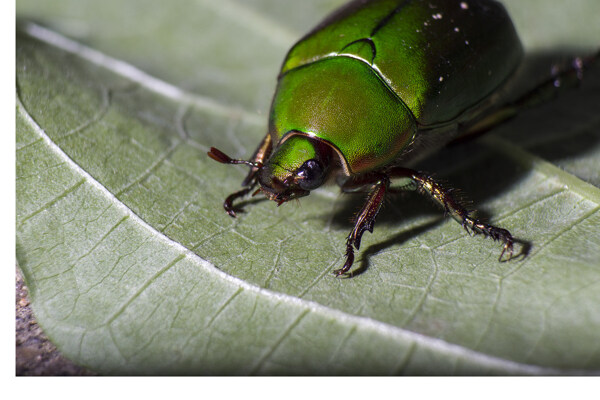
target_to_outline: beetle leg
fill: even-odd
[[[583,72],[600,59],[600,51],[590,56],[583,58],[580,57],[574,58],[568,66],[557,65],[553,66],[551,76],[545,81],[540,84],[512,103],[507,107],[513,107],[517,110],[529,108],[551,100],[563,89],[569,89],[578,85],[583,79]]]
[[[451,189],[446,189],[436,182],[430,177],[422,173],[406,168],[396,167],[386,171],[390,176],[408,178],[412,179],[417,185],[419,191],[428,195],[444,208],[445,212],[449,214],[460,223],[469,233],[469,227],[475,234],[479,233],[492,238],[497,241],[501,241],[505,244],[499,258],[499,262],[507,252],[507,261],[511,259],[513,255],[513,244],[515,240],[508,230],[484,223],[477,219],[472,217],[470,212],[453,197]]]
[[[560,91],[571,89],[579,84],[583,79],[583,75],[585,70],[589,69],[591,65],[600,60],[600,51],[585,58],[578,57],[573,59],[570,64],[561,66],[553,66],[551,75],[544,81],[528,91],[520,97],[487,115],[466,128],[465,132],[461,134],[451,142],[455,144],[469,140],[478,136],[505,121],[513,117],[522,111],[531,108],[549,101],[558,95]]]
[[[235,199],[243,197],[253,190],[257,183],[255,179],[251,184],[251,185],[243,189],[233,193],[228,196],[225,200],[223,204],[224,209],[230,216],[235,218],[237,216],[233,204],[233,202]],[[243,211],[242,209],[238,209],[238,211]]]
[[[270,134],[268,132],[254,153],[250,161],[233,159],[228,156],[221,151],[213,147],[212,146],[208,153],[209,157],[219,162],[226,164],[245,164],[250,166],[251,168],[248,174],[242,183],[243,189],[233,193],[226,198],[223,204],[225,211],[232,217],[236,217],[235,209],[233,205],[233,201],[246,195],[254,189],[257,184],[257,173],[263,165],[266,158],[268,158],[272,150],[272,140]]]
[[[359,250],[361,240],[363,233],[367,230],[372,233],[376,216],[379,212],[390,183],[389,179],[387,175],[381,175],[374,177],[376,180],[370,191],[366,201],[361,210],[357,215],[354,228],[347,237],[346,246],[346,251],[345,255],[346,259],[344,266],[340,269],[333,271],[337,277],[348,276],[348,272],[352,266],[354,259],[354,249]],[[351,185],[356,184],[360,186],[367,184],[367,182],[352,182]],[[348,185],[342,190],[351,188]]]
[[[255,151],[251,159],[252,162],[257,163],[264,164],[266,159],[268,158],[272,150],[272,141],[271,134],[267,133]],[[242,186],[254,186],[252,183],[258,171],[258,167],[251,167],[251,169],[246,177],[242,182]]]

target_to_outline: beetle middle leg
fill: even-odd
[[[504,243],[503,249],[498,260],[502,262],[505,252],[507,255],[507,261],[511,259],[513,255],[513,245],[515,240],[508,230],[484,223],[477,219],[471,216],[471,212],[466,209],[452,194],[451,190],[445,188],[430,177],[420,172],[405,168],[395,167],[386,172],[391,176],[396,177],[409,178],[417,184],[417,187],[420,192],[428,195],[465,228],[469,233],[469,228],[475,233],[490,237],[496,241],[500,241]]]

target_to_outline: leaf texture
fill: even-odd
[[[318,190],[299,204],[277,207],[266,201],[250,200],[245,213],[233,220],[221,210],[223,198],[238,188],[246,170],[217,164],[205,155],[212,145],[238,157],[248,157],[265,132],[268,109],[280,63],[290,45],[341,1],[276,2],[260,1],[181,1],[169,9],[159,2],[140,10],[137,2],[58,1],[51,6],[39,1],[18,1],[17,72],[17,260],[30,288],[34,312],[44,330],[67,357],[103,374],[268,374],[272,375],[503,374],[596,374],[600,369],[600,188],[600,70],[593,66],[579,89],[565,92],[558,100],[530,111],[499,127],[482,140],[444,150],[421,166],[466,193],[484,216],[532,245],[527,258],[498,264],[500,244],[469,235],[418,194],[395,196],[386,204],[372,235],[365,235],[356,265],[362,273],[344,281],[330,274],[343,263],[344,240],[351,228],[350,218],[360,206],[362,196],[341,196],[333,186]],[[586,18],[587,24],[569,22],[553,16],[547,2],[506,2],[530,54],[546,59],[593,50],[599,35],[598,2],[582,0],[565,12]],[[532,12],[541,12],[552,28],[527,25]]]

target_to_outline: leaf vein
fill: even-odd
[[[243,292],[244,292],[244,289],[240,287],[218,308],[207,324],[206,327],[210,327],[217,318],[233,301],[233,300]]]
[[[51,200],[47,202],[38,209],[37,210],[22,218],[19,224],[19,227],[23,226],[25,222],[42,212],[50,208],[61,200],[65,198],[70,194],[76,191],[79,187],[83,185],[86,181],[85,179],[81,179],[75,184],[71,186],[55,197]]]
[[[104,324],[110,327],[113,321],[121,315],[132,302],[136,299],[154,282],[161,276],[179,262],[186,257],[183,255],[178,255],[175,259],[159,270],[142,285],[131,295],[114,314],[108,317]]]
[[[140,183],[146,179],[153,172],[168,158],[169,158],[176,149],[181,143],[180,141],[177,141],[167,149],[161,156],[136,178],[133,181],[126,185],[115,194],[116,197],[119,198],[135,185]]]
[[[422,294],[412,311],[408,315],[401,324],[403,326],[408,326],[415,319],[417,314],[422,308],[427,298],[438,275],[439,269],[438,263],[433,251],[430,251],[430,255],[433,263],[433,270],[430,274],[430,278],[425,286],[422,290]]]
[[[299,314],[283,332],[281,336],[276,340],[272,344],[264,353],[250,370],[249,375],[256,375],[260,369],[273,354],[276,350],[287,337],[293,330],[310,311],[310,309],[305,309]]]

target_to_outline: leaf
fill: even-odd
[[[471,236],[416,194],[397,197],[387,204],[372,235],[365,235],[356,265],[364,272],[350,280],[335,279],[330,273],[343,262],[344,240],[352,226],[348,221],[363,199],[340,195],[334,186],[316,191],[297,206],[250,200],[245,214],[234,220],[221,211],[224,197],[238,188],[246,170],[217,164],[205,155],[211,145],[239,157],[249,157],[265,131],[268,108],[280,62],[291,43],[341,1],[278,2],[182,1],[168,9],[161,3],[112,2],[18,1],[17,14],[21,19],[17,42],[17,259],[28,284],[36,317],[53,342],[72,360],[104,374],[586,374],[600,371],[600,289],[600,140],[598,66],[592,69],[581,87],[496,129],[487,139],[443,151],[423,167],[464,190],[485,216],[533,245],[526,259],[498,264],[499,243]],[[553,58],[576,43],[580,52],[593,50],[599,31],[597,1],[581,1],[565,10],[563,3],[511,2],[507,5],[528,49]],[[529,24],[534,11],[539,16],[534,27]]]

